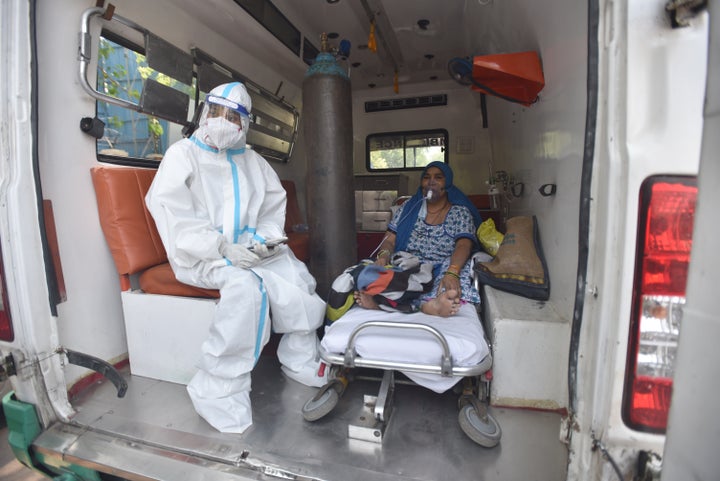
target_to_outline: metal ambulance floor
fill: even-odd
[[[66,460],[80,461],[87,466],[122,465],[138,479],[163,472],[161,457],[185,467],[183,479],[194,479],[202,472],[203,479],[233,479],[232,473],[245,472],[238,479],[271,479],[283,475],[286,479],[359,480],[366,481],[400,479],[427,480],[561,480],[566,478],[567,447],[559,441],[560,416],[554,413],[491,408],[503,431],[501,443],[493,449],[483,448],[470,441],[460,429],[457,419],[457,396],[451,392],[440,395],[415,385],[396,384],[394,408],[382,445],[347,439],[347,425],[361,407],[363,394],[377,394],[380,382],[357,380],[351,383],[335,410],[326,417],[314,423],[304,421],[299,409],[316,392],[281,375],[277,359],[263,356],[254,372],[252,397],[254,425],[241,435],[221,434],[212,428],[194,412],[184,386],[131,375],[124,371],[129,384],[126,396],[119,400],[111,383],[101,382],[87,390],[72,402],[77,412],[70,425],[56,425],[34,443],[43,453],[62,452]]]

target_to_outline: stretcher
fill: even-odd
[[[376,396],[365,395],[363,402],[366,413],[348,425],[348,437],[381,443],[393,406],[393,395],[395,387],[395,372],[399,371],[415,383],[439,393],[445,392],[462,381],[462,392],[458,404],[460,410],[458,418],[462,430],[475,442],[485,447],[494,447],[500,441],[501,429],[494,417],[488,412],[489,384],[491,378],[492,356],[475,306],[465,303],[454,317],[444,318],[420,313],[407,314],[354,307],[327,328],[320,346],[320,356],[331,368],[330,380],[303,406],[303,415],[307,421],[315,421],[329,414],[336,405],[348,382],[346,373],[354,368],[367,368],[383,370],[383,375],[379,392]]]

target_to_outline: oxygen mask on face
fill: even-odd
[[[438,186],[428,186],[426,190],[425,197],[424,195],[425,200],[431,202],[431,201],[439,199],[442,195],[445,190]]]

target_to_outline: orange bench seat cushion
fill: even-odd
[[[190,286],[177,281],[167,260],[166,253],[152,217],[147,209],[144,199],[156,173],[155,169],[132,168],[98,165],[91,169],[92,181],[95,189],[100,223],[121,280],[122,289],[130,288],[129,275],[139,274],[139,287],[147,293],[195,297],[219,298],[219,291]],[[294,227],[303,223],[294,182],[283,180],[282,185],[287,193],[287,208],[285,230],[288,236],[288,245],[298,259],[303,262],[308,262],[310,257],[309,232],[294,232]]]
[[[308,263],[310,259],[310,250],[309,245],[310,236],[308,232],[288,232],[287,235],[288,239],[287,244],[297,259],[304,263]]]
[[[179,282],[176,278],[169,263],[166,262],[150,268],[144,271],[140,274],[138,279],[139,285],[143,292],[153,294],[171,295],[189,297],[217,298],[221,297],[218,290],[200,288]]]

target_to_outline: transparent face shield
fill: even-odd
[[[245,139],[249,123],[249,115],[247,111],[243,106],[224,98],[208,95],[206,101],[200,121],[199,125],[203,132],[204,136],[203,141],[221,150],[235,146]]]

